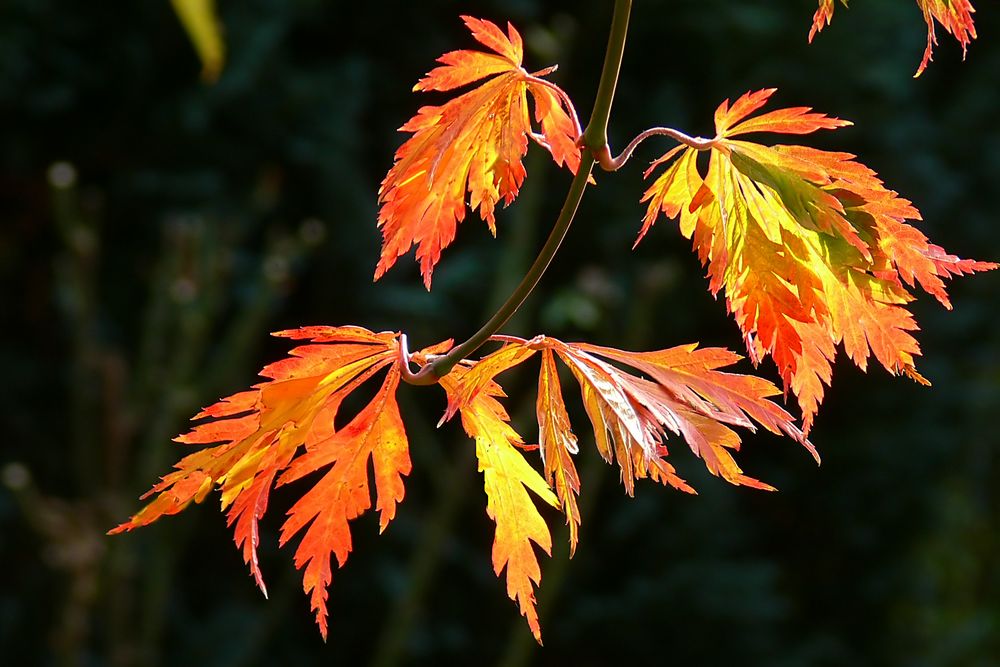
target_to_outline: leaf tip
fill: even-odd
[[[806,439],[802,440],[802,444],[812,456],[817,465],[819,467],[822,463],[821,457],[818,451],[814,445]]]
[[[929,387],[932,383],[915,369],[912,365],[908,365],[900,367],[900,372],[905,375],[918,384]]]

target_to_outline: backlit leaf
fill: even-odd
[[[667,166],[642,198],[649,203],[639,239],[648,231],[660,212],[679,220],[682,234],[691,239],[703,264],[707,265],[712,294],[724,289],[729,307],[742,331],[753,362],[771,354],[787,388],[795,393],[804,412],[803,424],[807,433],[830,380],[837,345],[841,343],[849,357],[864,371],[870,354],[893,374],[902,373],[926,384],[914,368],[914,358],[921,352],[912,332],[919,328],[905,305],[914,299],[908,288],[918,284],[950,309],[943,280],[951,276],[996,268],[995,264],[961,259],[947,253],[906,222],[921,217],[911,203],[886,188],[876,174],[846,153],[827,152],[796,145],[766,146],[734,138],[748,132],[806,133],[850,124],[803,108],[785,109],[747,118],[767,101],[774,90],[764,90],[742,96],[731,106],[725,101],[716,112],[716,137],[704,175],[699,170],[695,148],[673,149],[650,167],[647,176],[660,165]]]
[[[934,24],[936,20],[950,34],[957,40],[962,47],[964,59],[968,46],[977,36],[973,18],[974,8],[969,0],[916,0],[928,29],[926,48],[915,76],[919,76],[932,59],[933,48],[937,43]]]
[[[690,345],[652,352],[636,353],[580,343],[567,343],[542,335],[530,340],[499,336],[507,345],[483,359],[487,371],[478,374],[479,364],[474,365],[450,392],[452,408],[462,410],[484,393],[462,388],[465,378],[484,388],[499,373],[516,364],[494,362],[500,358],[522,362],[529,357],[520,350],[543,351],[537,408],[542,453],[547,471],[572,528],[579,519],[574,496],[579,483],[569,457],[550,464],[552,450],[558,444],[570,454],[577,446],[562,399],[554,364],[556,356],[566,365],[580,386],[583,406],[591,422],[598,450],[609,463],[617,461],[627,493],[633,494],[635,480],[647,477],[688,492],[694,492],[666,460],[669,434],[680,435],[711,472],[735,484],[772,488],[743,474],[729,452],[739,449],[740,439],[730,425],[754,430],[758,424],[773,432],[788,435],[817,455],[788,413],[769,399],[781,392],[769,382],[759,378],[728,373],[717,370],[740,359],[726,350]],[[610,362],[618,362],[647,375],[649,379],[622,370]],[[559,466],[566,470],[564,490],[560,491]]]
[[[551,553],[551,535],[528,490],[553,507],[559,507],[560,502],[543,478],[529,465],[517,447],[523,445],[523,441],[510,425],[508,415],[496,397],[502,393],[496,383],[489,383],[461,406],[461,420],[465,431],[475,440],[479,471],[483,473],[487,502],[487,513],[497,526],[491,559],[497,577],[506,569],[507,592],[510,599],[516,601],[534,636],[541,644],[541,634],[535,603],[534,589],[541,579],[540,567],[531,542],[536,544],[547,554]],[[458,366],[451,374],[440,380],[450,400],[460,389],[465,369]]]
[[[835,9],[835,0],[819,0],[819,5],[813,17],[813,20],[808,39],[811,44],[815,36],[825,27],[831,23]],[[847,0],[841,0],[845,7],[847,6]]]
[[[539,430],[539,447],[547,481],[556,492],[569,527],[570,552],[572,556],[577,546],[580,515],[576,497],[580,491],[580,481],[572,456],[578,452],[577,438],[572,431],[563,398],[554,356],[550,349],[543,349],[539,379],[536,413]]]
[[[933,48],[937,43],[935,31],[935,22],[939,23],[950,34],[962,45],[963,59],[971,41],[977,37],[973,16],[975,10],[969,0],[917,0],[917,4],[927,25],[927,44],[921,61],[915,76],[919,76],[924,70],[932,59]],[[835,0],[819,0],[819,7],[814,15],[809,37],[810,43],[817,33],[832,21],[835,8]],[[840,0],[846,7],[848,0]]]
[[[342,567],[353,545],[348,522],[370,509],[369,467],[373,468],[381,531],[394,518],[396,506],[404,494],[402,477],[411,471],[408,444],[394,395],[400,380],[396,334],[371,332],[358,327],[308,327],[274,334],[283,337],[312,341],[292,350],[288,358],[267,366],[260,374],[269,379],[250,390],[226,398],[200,412],[194,419],[208,419],[177,439],[184,445],[214,445],[185,456],[146,496],[156,497],[130,520],[111,531],[115,533],[146,525],[165,515],[177,513],[193,501],[201,502],[214,487],[221,491],[222,505],[244,559],[262,590],[266,591],[258,562],[259,520],[265,515],[271,488],[322,470],[324,475],[294,504],[282,528],[281,545],[303,529],[304,535],[295,555],[296,568],[303,569],[303,584],[324,639],[327,633],[326,591],[332,577],[330,559],[334,554]],[[369,379],[390,367],[375,397],[342,428],[334,427],[344,400]]]
[[[549,151],[556,162],[575,172],[581,157],[576,143],[580,130],[575,111],[564,91],[522,68],[523,50],[520,34],[509,24],[506,34],[492,22],[466,16],[462,18],[476,40],[491,52],[465,50],[450,52],[439,58],[440,64],[416,84],[415,91],[448,91],[478,82],[478,86],[439,106],[425,106],[400,129],[413,135],[397,150],[394,164],[383,181],[379,193],[379,221],[384,242],[374,278],[379,278],[414,245],[426,288],[430,289],[433,270],[443,249],[453,241],[458,225],[466,215],[466,202],[483,217],[492,233],[496,234],[494,210],[499,201],[509,204],[514,200],[527,173],[522,162],[530,137]],[[535,131],[528,100],[530,94],[534,109]]]

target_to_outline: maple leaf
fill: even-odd
[[[535,604],[534,588],[541,580],[541,570],[531,542],[536,544],[547,554],[551,553],[551,535],[528,490],[553,507],[559,507],[560,502],[544,479],[529,465],[517,448],[524,445],[522,438],[509,424],[509,417],[497,398],[504,393],[494,382],[488,382],[461,407],[461,420],[466,433],[475,440],[479,471],[483,473],[487,502],[487,514],[496,524],[495,538],[492,553],[493,568],[498,577],[506,569],[508,597],[517,603],[537,641],[541,644],[541,632]],[[459,391],[466,369],[460,366],[439,381],[452,401]]]
[[[578,532],[581,519],[576,497],[580,491],[580,480],[571,456],[578,452],[577,440],[571,429],[569,419],[563,398],[554,356],[551,349],[543,349],[542,362],[539,376],[536,414],[539,430],[539,447],[547,481],[556,492],[569,527],[570,555],[574,555],[578,540]]]
[[[353,546],[348,522],[370,509],[369,460],[374,471],[380,531],[386,528],[404,494],[402,477],[411,471],[407,440],[394,395],[400,379],[397,333],[374,333],[359,327],[306,327],[274,335],[312,342],[292,349],[288,358],[266,366],[260,374],[269,379],[248,390],[223,399],[199,413],[195,420],[212,418],[176,439],[185,445],[213,445],[186,456],[143,497],[156,497],[133,517],[110,532],[117,533],[150,524],[162,516],[178,513],[192,502],[201,502],[214,487],[220,490],[228,525],[234,528],[235,541],[260,588],[267,594],[258,562],[259,523],[267,510],[270,489],[325,469],[318,482],[293,505],[281,530],[281,546],[300,531],[305,531],[295,554],[296,567],[303,570],[303,585],[324,639],[327,635],[326,590],[331,581],[330,555],[343,566]],[[334,428],[343,401],[370,378],[389,367],[378,393],[344,427]]]
[[[570,430],[553,361],[558,356],[580,385],[583,405],[593,427],[597,449],[608,462],[617,460],[627,492],[632,495],[635,479],[650,477],[685,491],[692,491],[665,459],[668,434],[681,435],[712,472],[735,484],[767,486],[742,474],[728,452],[739,448],[740,438],[728,426],[737,426],[755,430],[757,424],[776,434],[786,434],[804,446],[816,457],[816,452],[785,410],[768,399],[781,393],[773,384],[761,378],[728,373],[718,369],[736,362],[741,357],[722,348],[698,348],[696,343],[652,352],[630,352],[583,343],[566,343],[544,335],[527,340],[509,336],[494,336],[507,344],[464,372],[456,388],[450,391],[447,417],[467,408],[493,384],[493,377],[523,362],[532,355],[523,353],[542,351],[542,367],[539,384],[538,413],[541,440],[575,454],[576,438]],[[562,492],[559,498],[571,522],[580,518],[571,511],[571,493]],[[650,377],[644,378],[614,366],[611,361],[626,365]],[[575,494],[580,490],[577,482],[564,485]],[[553,486],[558,490],[560,484],[555,474]],[[575,471],[565,477],[575,479]]]
[[[811,43],[816,35],[823,30],[823,28],[831,23],[835,9],[835,0],[819,0],[819,5],[813,17],[813,20],[809,35],[808,40]],[[847,6],[847,0],[841,0],[845,7]]]
[[[556,363],[557,357],[567,366],[580,387],[583,405],[593,428],[597,449],[608,463],[617,462],[627,493],[633,495],[635,479],[649,478],[689,493],[695,493],[666,459],[668,434],[680,435],[713,473],[732,483],[770,490],[774,488],[744,474],[731,455],[742,443],[732,425],[755,430],[757,424],[772,432],[786,434],[807,448],[818,461],[818,454],[788,413],[768,398],[781,393],[773,384],[760,378],[719,371],[738,360],[740,356],[719,348],[699,349],[693,344],[652,352],[630,352],[581,343],[567,343],[542,335],[529,340],[508,336],[493,336],[506,345],[474,363],[465,361],[439,380],[449,399],[443,422],[459,413],[466,432],[474,438],[489,501],[488,512],[497,525],[492,562],[498,577],[506,566],[508,596],[517,602],[537,640],[541,642],[533,588],[540,583],[540,571],[532,542],[550,554],[552,538],[527,490],[545,502],[564,511],[568,525],[571,556],[578,542],[580,480],[572,457],[579,451],[563,398]],[[498,399],[505,395],[494,377],[530,359],[540,350],[542,358],[536,407],[544,480],[524,459],[517,447],[525,448]],[[650,379],[619,369],[612,361],[626,365]],[[422,353],[412,355],[415,361],[425,364],[429,357]]]
[[[941,24],[959,43],[962,47],[964,59],[969,43],[977,37],[973,16],[975,10],[969,0],[917,0],[917,4],[927,25],[927,43],[921,62],[914,76],[920,76],[932,59],[933,48],[937,43],[935,31],[935,21]],[[819,0],[819,6],[815,13],[809,35],[809,42],[826,26],[830,24],[835,10],[835,0]],[[846,8],[848,0],[841,0]]]
[[[522,161],[530,138],[548,150],[557,164],[566,166],[575,173],[581,158],[576,142],[581,132],[576,113],[567,95],[553,84],[522,68],[523,48],[520,34],[508,23],[507,35],[493,22],[462,16],[473,37],[492,52],[464,50],[450,52],[437,59],[441,63],[415,85],[414,91],[448,91],[487,79],[476,87],[439,106],[425,106],[399,130],[413,134],[396,152],[394,164],[379,189],[379,224],[384,241],[375,274],[376,281],[415,244],[425,286],[430,289],[433,270],[443,249],[451,243],[466,211],[466,192],[470,207],[481,215],[495,236],[495,205],[501,200],[510,205],[527,175]],[[539,131],[534,131],[527,101],[530,94]]]
[[[912,332],[919,328],[905,305],[914,299],[908,288],[918,284],[950,309],[943,280],[951,276],[996,268],[996,264],[962,259],[950,255],[905,221],[921,218],[912,204],[884,186],[875,173],[846,153],[827,152],[796,145],[766,146],[733,138],[751,132],[803,134],[850,124],[803,107],[777,110],[751,117],[775,91],[769,89],[746,94],[730,106],[727,99],[715,113],[716,134],[704,177],[699,171],[694,148],[677,147],[653,163],[646,176],[662,165],[668,165],[642,197],[648,204],[640,241],[660,214],[679,219],[681,234],[692,240],[703,264],[707,265],[712,294],[724,288],[728,305],[743,333],[748,350],[755,365],[768,353],[774,359],[786,387],[794,392],[803,410],[803,429],[808,432],[831,376],[837,345],[842,343],[848,356],[864,371],[871,353],[892,374],[903,373],[922,383],[928,383],[914,368],[914,357],[921,352]]]
[[[964,60],[970,40],[977,38],[973,17],[975,10],[969,0],[916,0],[928,27],[926,48],[915,76],[919,76],[931,60],[933,48],[937,43],[934,24],[935,20],[943,26],[959,43],[962,47]]]

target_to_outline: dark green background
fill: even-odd
[[[439,53],[472,45],[458,14],[513,21],[526,37],[529,68],[561,63],[556,75],[586,119],[596,86],[612,2],[363,2],[252,0],[220,2],[231,57],[217,85],[200,83],[198,63],[167,1],[101,3],[7,0],[0,9],[0,275],[2,447],[0,457],[0,663],[14,665],[498,664],[1000,665],[1000,439],[1000,325],[997,274],[961,279],[952,288],[955,312],[947,313],[925,294],[915,305],[931,388],[841,363],[812,435],[825,460],[820,469],[792,442],[750,435],[740,460],[747,472],[781,488],[777,495],[732,487],[709,477],[681,446],[673,458],[702,494],[693,498],[647,483],[626,499],[613,469],[596,463],[574,390],[565,392],[582,440],[583,524],[578,555],[568,562],[560,516],[546,512],[557,542],[540,593],[546,647],[538,649],[490,567],[491,529],[470,443],[455,425],[433,429],[443,405],[437,392],[404,388],[400,394],[415,462],[399,517],[382,537],[372,516],[356,522],[356,552],[331,585],[331,641],[320,641],[288,549],[277,551],[277,527],[297,488],[276,493],[260,551],[272,598],[264,601],[248,577],[213,497],[203,505],[133,534],[108,539],[103,533],[139,507],[136,498],[183,453],[171,440],[197,408],[253,382],[256,370],[289,347],[266,332],[307,324],[352,324],[407,331],[416,345],[469,335],[509,291],[552,223],[569,179],[532,147],[525,187],[515,206],[498,214],[498,240],[472,215],[437,269],[433,294],[423,291],[411,256],[375,286],[370,279],[378,251],[375,191],[403,137],[394,131],[421,105],[445,98],[408,92]],[[615,147],[649,125],[666,124],[707,135],[716,104],[751,89],[777,85],[779,105],[808,104],[858,124],[805,142],[855,153],[923,211],[928,236],[954,253],[992,261],[1000,258],[997,194],[1000,187],[1000,7],[983,0],[968,61],[943,30],[936,60],[919,80],[911,79],[923,49],[924,27],[913,0],[856,1],[809,47],[805,41],[814,2],[641,0],[636,5],[610,132]],[[670,144],[654,141],[620,174],[600,174],[551,273],[508,329],[648,350],[693,341],[739,349],[738,330],[707,292],[702,269],[674,224],[661,220],[637,252],[630,249],[640,224],[641,170]],[[534,380],[527,371],[505,378],[511,411],[530,440]]]

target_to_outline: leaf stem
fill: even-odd
[[[616,171],[624,165],[630,158],[635,149],[645,140],[653,136],[668,136],[682,144],[700,151],[708,150],[717,144],[719,137],[710,139],[699,137],[692,137],[676,129],[664,127],[654,127],[644,131],[635,137],[617,157],[611,158],[610,147],[606,144],[602,147],[595,150],[595,156],[598,164],[606,171]]]
[[[483,326],[468,339],[445,354],[426,364],[415,373],[410,370],[405,335],[400,338],[400,370],[402,379],[410,384],[423,385],[434,384],[458,363],[479,348],[509,320],[535,288],[560,246],[573,220],[594,166],[597,149],[607,146],[607,126],[621,64],[632,0],[616,0],[607,49],[591,118],[579,141],[587,150],[581,151],[581,161],[549,237],[521,282],[507,300]]]

